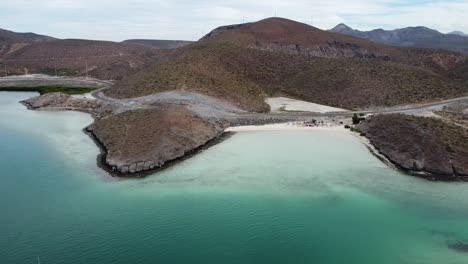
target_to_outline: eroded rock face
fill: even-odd
[[[298,44],[286,44],[276,43],[264,45],[258,44],[250,47],[263,50],[274,51],[280,51],[285,52],[291,54],[298,54],[312,56],[316,57],[331,58],[364,58],[369,59],[390,60],[389,56],[383,53],[375,52],[370,51],[355,44],[333,41],[325,44],[314,47],[306,47],[302,45]]]
[[[223,122],[205,119],[181,106],[169,106],[165,105],[150,109],[140,109],[111,116],[98,120],[88,128],[107,150],[105,162],[113,171],[126,175],[155,169],[161,167],[168,162],[182,157],[187,153],[202,146],[219,135],[228,125]]]
[[[437,68],[439,68],[445,71],[449,71],[455,68],[459,65],[467,61],[467,57],[460,54],[454,53],[453,54],[447,53],[436,53],[429,56],[429,58],[431,63]]]
[[[79,99],[70,95],[61,93],[50,93],[47,94],[31,98],[22,102],[30,108],[33,109],[59,108],[79,109],[88,110],[99,108],[100,104],[96,100],[79,98]]]
[[[449,124],[433,118],[417,117],[397,114],[375,116],[360,125],[360,129],[364,132],[374,146],[391,161],[403,169],[407,171],[424,173],[437,180],[457,180],[468,179],[468,131],[461,127]]]

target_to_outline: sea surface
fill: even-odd
[[[0,263],[13,264],[38,263],[38,256],[41,264],[83,263],[90,264],[123,263],[239,263],[402,264],[468,264],[468,254],[454,250],[448,246],[457,243],[468,243],[468,183],[436,183],[404,175],[388,168],[370,154],[358,137],[347,133],[318,131],[243,132],[163,172],[138,180],[120,180],[111,177],[96,167],[97,147],[81,130],[93,120],[88,114],[74,112],[29,111],[17,101],[33,96],[33,93],[14,93],[0,92]]]

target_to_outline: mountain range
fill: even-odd
[[[408,27],[399,29],[391,30],[376,29],[369,31],[360,31],[352,28],[344,24],[340,24],[328,31],[332,32],[339,33],[361,38],[367,39],[371,41],[389,45],[410,47],[431,48],[438,48],[451,50],[468,54],[468,36],[462,32],[456,31],[446,34],[444,34],[436,30],[421,26],[417,27]]]
[[[0,31],[0,63],[7,67],[8,74],[39,73],[79,76],[89,75],[96,78],[120,80],[107,93],[110,97],[129,98],[165,91],[178,90],[198,92],[229,102],[245,110],[261,112],[270,110],[264,101],[267,96],[284,96],[347,109],[362,109],[374,106],[388,106],[400,104],[423,102],[468,94],[468,57],[458,52],[440,49],[408,47],[384,44],[358,37],[318,29],[309,25],[286,19],[274,17],[251,23],[223,26],[215,29],[197,42],[189,43],[177,41],[141,40],[131,40],[120,42],[68,39],[59,39],[28,33],[16,33],[9,31]],[[422,39],[441,33],[425,28],[414,28],[415,32],[402,31],[397,35],[399,40],[411,37]],[[346,25],[341,25],[333,31],[347,31]],[[453,38],[468,39],[461,36],[449,35]]]

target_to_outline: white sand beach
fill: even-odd
[[[346,132],[351,133],[349,130],[345,129],[343,125],[336,125],[326,124],[318,126],[310,127],[306,126],[301,123],[295,122],[285,123],[274,124],[260,125],[256,126],[254,125],[250,126],[246,126],[230,127],[225,130],[227,132],[236,132],[259,131],[281,131],[302,130],[323,130],[327,131]]]
[[[319,113],[336,112],[347,111],[349,110],[337,108],[325,105],[322,105],[314,103],[298,100],[293,99],[284,97],[271,97],[273,98],[268,98],[264,101],[270,106],[272,112],[296,111],[315,112]]]

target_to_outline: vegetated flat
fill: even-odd
[[[111,96],[126,98],[171,90],[185,90],[199,92],[226,100],[246,110],[257,111],[265,111],[269,109],[263,100],[268,96],[285,96],[340,108],[350,109],[365,108],[371,106],[388,106],[400,104],[424,102],[468,94],[468,74],[464,71],[468,66],[467,56],[454,52],[439,50],[407,48],[388,46],[349,36],[323,31],[301,23],[279,18],[272,18],[253,23],[218,28],[198,42],[178,49],[171,55],[171,59],[139,72],[124,79],[107,93]]]
[[[53,86],[49,86],[27,87],[0,87],[0,91],[7,91],[28,92],[37,92],[41,95],[49,93],[56,93],[58,92],[71,95],[74,94],[83,94],[91,92],[97,89],[96,87],[72,87],[56,85],[51,85]]]
[[[463,127],[447,123],[434,118],[410,116],[399,114],[389,114],[387,115],[378,115],[373,117],[360,126],[375,147],[383,154],[403,169],[416,172],[425,172],[434,174],[433,178],[441,180],[452,180],[458,177],[468,177],[468,131]]]

